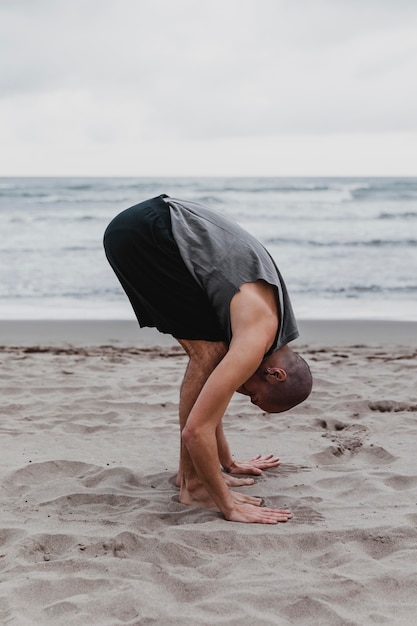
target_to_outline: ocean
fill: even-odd
[[[0,178],[0,222],[3,235],[0,247],[0,319],[134,319],[130,306],[105,258],[102,245],[102,236],[108,222],[120,211],[147,198],[166,193],[172,197],[197,201],[234,218],[265,245],[274,258],[285,279],[297,317],[301,319],[360,319],[417,320],[417,178]]]

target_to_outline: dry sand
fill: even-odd
[[[325,324],[328,334],[309,326],[297,346],[311,363],[316,385],[309,401],[282,415],[266,415],[237,395],[223,420],[233,453],[242,460],[259,452],[280,454],[282,466],[266,473],[244,492],[263,496],[267,505],[291,508],[295,517],[286,524],[272,526],[232,524],[213,511],[188,508],[179,503],[173,481],[179,439],[177,421],[178,390],[186,361],[179,348],[164,338],[156,349],[135,329],[137,340],[123,334],[125,326],[78,325],[78,333],[65,322],[50,326],[50,341],[40,333],[41,324],[1,325],[4,347],[1,354],[2,416],[0,559],[1,572],[0,623],[7,625],[204,625],[250,626],[259,625],[354,625],[383,624],[412,626],[417,620],[417,462],[416,325],[390,324],[371,335],[358,328]]]

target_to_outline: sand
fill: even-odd
[[[416,324],[371,324],[318,323],[302,325],[305,331],[296,346],[309,359],[315,379],[314,393],[306,403],[282,415],[266,415],[238,395],[233,400],[223,421],[235,457],[244,460],[259,452],[279,454],[282,464],[241,491],[263,496],[267,505],[291,508],[295,516],[287,523],[274,526],[231,524],[214,511],[189,508],[180,504],[173,484],[179,439],[177,422],[178,390],[186,360],[179,348],[169,338],[142,333],[130,324],[2,323],[1,400],[0,624],[26,625],[225,625],[229,626],[415,624],[417,612],[417,461]]]

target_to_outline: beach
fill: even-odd
[[[0,623],[15,625],[213,625],[321,625],[413,624],[417,608],[417,466],[414,458],[417,429],[416,359],[417,353],[417,323],[350,320],[300,320],[301,336],[293,345],[309,361],[315,381],[312,397],[287,413],[271,416],[250,405],[245,397],[236,394],[224,417],[224,428],[235,457],[242,461],[258,453],[277,453],[282,465],[259,476],[255,485],[241,488],[242,492],[263,497],[266,505],[293,510],[293,520],[277,526],[233,524],[214,511],[190,508],[180,504],[173,480],[178,459],[178,393],[187,358],[170,337],[139,329],[134,321],[0,321],[1,327],[2,423],[0,558],[1,572]]]

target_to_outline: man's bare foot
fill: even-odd
[[[217,509],[217,507],[207,492],[203,485],[199,485],[192,490],[188,490],[185,486],[181,486],[179,500],[181,503],[186,505],[207,508],[213,508]],[[238,505],[246,504],[258,507],[262,506],[262,498],[250,496],[245,494],[241,494],[231,491],[232,498],[235,504]]]
[[[291,519],[292,515],[290,511],[286,509],[280,510],[262,507],[262,499],[236,493],[231,491],[233,498],[234,505],[233,509],[226,518],[229,521],[248,523],[277,524],[281,522],[285,522]],[[218,509],[202,485],[197,489],[193,490],[192,494],[182,486],[180,494],[180,502],[186,505],[205,508]]]
[[[180,490],[179,501],[183,504],[190,506],[200,507],[207,508],[217,508],[214,502],[209,495],[205,488],[201,485],[190,490],[185,487],[185,485],[181,485]]]

